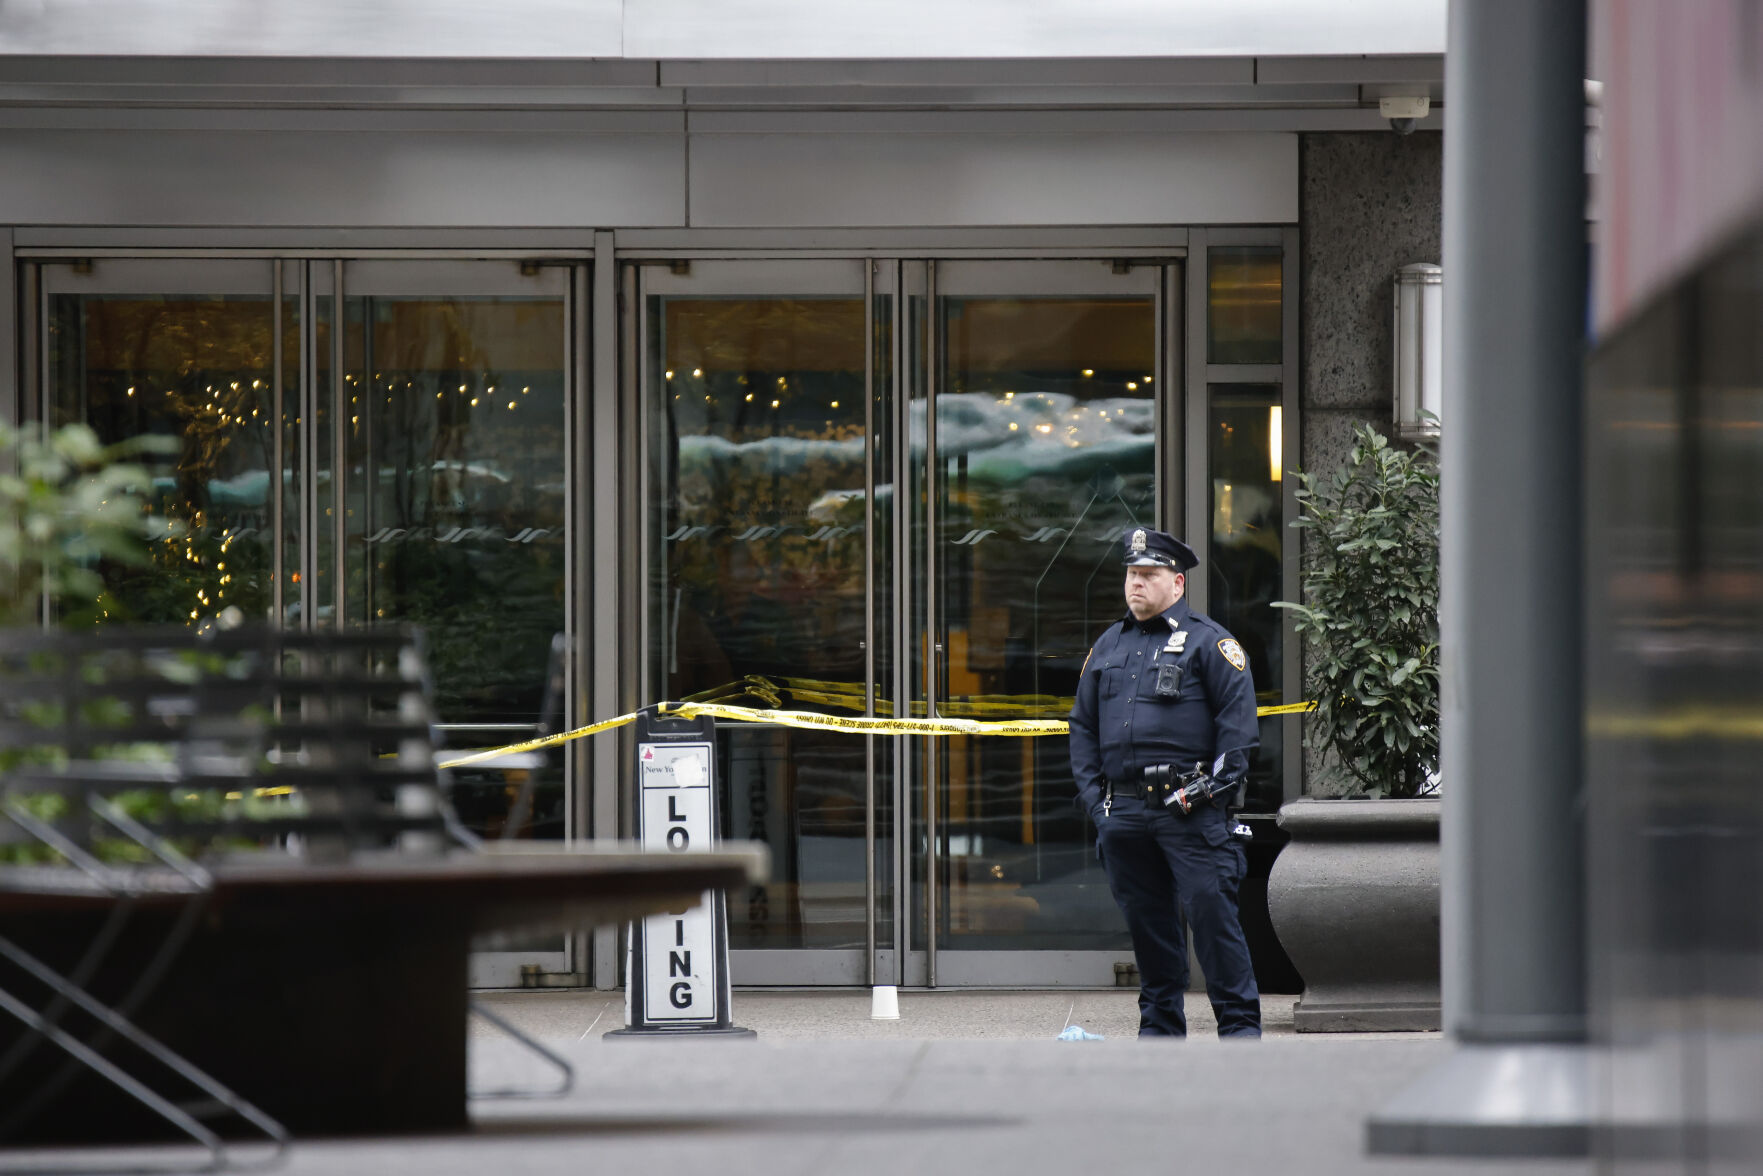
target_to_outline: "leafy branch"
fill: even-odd
[[[43,599],[54,600],[69,623],[98,621],[111,607],[99,563],[138,565],[146,562],[146,542],[150,525],[142,500],[151,476],[147,468],[130,459],[176,447],[175,439],[146,436],[107,447],[88,426],[76,424],[51,432],[32,426],[16,427],[0,422],[0,460],[9,459],[0,475],[0,626],[32,623]]]

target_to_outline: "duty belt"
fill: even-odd
[[[1135,768],[1127,771],[1123,779],[1117,782],[1111,780],[1109,784],[1109,792],[1115,796],[1134,795],[1146,800],[1161,800],[1156,783],[1145,781],[1142,769]]]
[[[1121,778],[1108,777],[1105,788],[1105,813],[1111,807],[1113,799],[1117,796],[1134,795],[1147,800],[1159,800],[1156,783],[1145,782],[1143,768],[1127,768]]]
[[[1175,788],[1183,782],[1179,776],[1173,775],[1165,781],[1146,780],[1144,767],[1126,768],[1121,779],[1108,778],[1105,790],[1105,800],[1111,803],[1105,807],[1105,813],[1116,795],[1135,795],[1149,802],[1155,800],[1160,805],[1167,805]],[[1214,806],[1219,807],[1215,799]]]

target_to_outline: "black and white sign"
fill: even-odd
[[[703,900],[685,912],[650,915],[631,928],[626,983],[626,1027],[607,1036],[753,1035],[731,1023],[725,896],[721,891],[706,891]],[[715,732],[713,719],[669,720],[644,712],[638,716],[635,765],[638,838],[647,852],[680,853],[713,848],[716,839],[717,811]]]
[[[721,894],[706,891],[703,902],[684,913],[648,916],[639,927],[645,967],[644,1000],[646,1019],[652,1022],[715,1024],[719,1017],[713,911]],[[642,843],[648,851],[684,852],[694,845],[705,849],[712,843],[711,808],[713,744],[694,742],[673,744],[643,744],[638,754],[638,783],[642,809]]]

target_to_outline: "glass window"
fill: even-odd
[[[1279,247],[1213,247],[1208,250],[1208,361],[1217,364],[1280,364],[1283,358],[1282,295],[1282,252]]]
[[[1282,702],[1283,617],[1270,603],[1282,597],[1283,490],[1282,415],[1279,385],[1212,385],[1209,391],[1208,444],[1211,530],[1207,566],[1210,615],[1232,633],[1245,649],[1260,706]],[[1283,801],[1283,726],[1276,715],[1260,720],[1260,746],[1252,761],[1246,808],[1251,813],[1275,813]]]

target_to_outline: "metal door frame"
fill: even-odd
[[[1302,467],[1301,390],[1299,386],[1300,308],[1300,230],[1292,226],[1260,228],[1208,228],[1190,230],[1192,257],[1185,280],[1189,305],[1193,308],[1185,327],[1186,440],[1185,512],[1171,517],[1182,518],[1190,534],[1209,536],[1211,524],[1207,426],[1210,412],[1210,388],[1213,383],[1260,383],[1280,386],[1282,462],[1287,468]],[[1212,364],[1208,354],[1208,313],[1209,247],[1276,246],[1282,250],[1282,351],[1280,364]],[[1301,536],[1289,523],[1298,517],[1297,479],[1282,478],[1283,533],[1281,546],[1282,600],[1300,599]],[[1295,713],[1281,716],[1283,800],[1289,802],[1301,795],[1303,764],[1303,715]],[[1302,653],[1289,609],[1281,616],[1283,654],[1279,670],[1282,702],[1295,702],[1303,697]],[[1209,585],[1205,576],[1194,579],[1191,594],[1195,608],[1204,611],[1208,606]]]
[[[867,321],[873,327],[876,292],[897,293],[892,302],[891,380],[878,390],[872,357],[866,370],[872,407],[879,396],[892,421],[894,480],[904,487],[912,476],[930,477],[934,455],[934,397],[940,374],[933,321],[938,294],[947,294],[951,267],[958,282],[969,267],[1016,278],[1015,283],[990,282],[985,294],[1119,292],[1118,268],[1148,271],[1139,279],[1152,299],[1156,333],[1155,464],[1160,486],[1155,508],[1158,521],[1182,518],[1187,497],[1181,478],[1187,404],[1185,247],[1119,259],[1104,250],[1056,258],[1016,252],[938,259],[925,250],[866,259],[846,253],[743,255],[717,258],[687,251],[621,262],[628,279],[626,403],[638,409],[636,449],[640,500],[653,501],[648,405],[641,403],[650,373],[648,296],[675,288],[697,292],[762,295],[827,292],[855,294],[854,285],[829,288],[790,279],[806,265],[868,262],[864,276]],[[924,786],[919,756],[935,757],[938,740],[896,736],[893,788],[892,942],[874,942],[862,952],[827,948],[739,950],[731,953],[731,966],[740,985],[851,985],[862,984],[1113,987],[1115,962],[1131,958],[1131,951],[963,950],[911,943],[913,845],[909,791]],[[921,635],[911,627],[911,594],[916,580],[934,593],[935,529],[929,529],[927,549],[911,559],[911,494],[893,495],[895,552],[879,552],[871,518],[866,543],[866,626],[871,664],[876,630],[874,561],[888,559],[894,590],[894,679],[890,684],[899,714],[933,682],[912,682],[911,648]],[[650,594],[640,580],[639,698],[652,698],[655,687],[649,655]],[[910,416],[915,387],[928,396],[924,453],[914,468]],[[640,519],[642,569],[649,568],[655,556],[647,518]],[[868,921],[874,926],[876,869],[868,869]],[[866,853],[876,853],[873,799],[867,815]],[[870,447],[865,479],[873,489],[875,449]],[[876,786],[871,737],[868,779]],[[933,857],[925,866],[931,878],[941,864]],[[875,439],[875,420],[867,419],[868,434]]]

